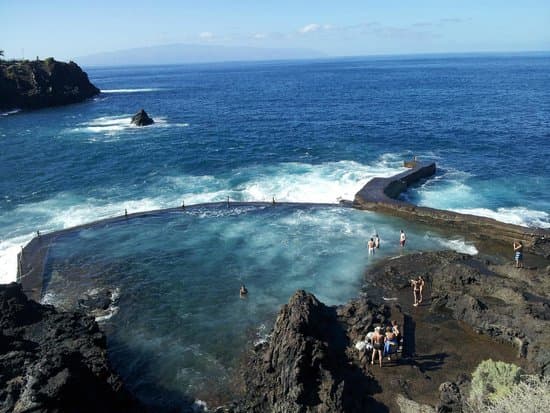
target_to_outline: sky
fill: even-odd
[[[204,0],[186,1],[96,0],[90,1],[70,0],[0,0],[0,48],[7,58],[43,58],[52,56],[60,60],[68,60],[95,53],[150,46],[179,43],[230,46],[250,46],[264,48],[295,48],[312,49],[330,56],[354,56],[388,54],[550,51],[550,0],[414,0],[333,0],[329,1],[287,0],[268,1],[256,0]]]

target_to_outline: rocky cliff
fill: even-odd
[[[30,300],[22,293],[20,285],[13,283],[8,285],[0,285],[0,412],[139,412],[144,410],[140,406],[125,389],[121,380],[110,368],[107,358],[105,337],[93,319],[80,313],[59,312],[51,306],[44,306]]]
[[[17,108],[26,109],[36,109],[52,106],[65,105],[82,101],[100,93],[99,89],[91,84],[86,73],[74,62],[64,63],[51,58],[43,60],[27,61],[0,61],[0,110]]]
[[[280,311],[269,342],[257,347],[245,368],[244,378],[246,390],[244,399],[231,409],[218,411],[243,412],[318,412],[362,412],[369,411],[378,404],[370,395],[376,391],[376,383],[368,373],[358,365],[357,355],[351,349],[352,343],[360,337],[364,339],[364,333],[376,323],[387,320],[386,308],[372,305],[363,300],[355,301],[343,307],[329,307],[320,302],[312,295],[303,291],[297,291]]]

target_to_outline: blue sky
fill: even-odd
[[[0,49],[4,49],[6,57],[27,58],[54,56],[59,59],[69,59],[93,53],[174,43],[205,44],[278,48],[305,48],[317,50],[331,56],[390,54],[550,50],[550,0],[499,1],[445,0],[310,1],[212,0],[182,1],[96,0],[92,1],[34,0],[0,0]]]

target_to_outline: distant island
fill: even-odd
[[[299,48],[264,48],[256,47],[207,45],[193,44],[178,44],[173,44],[127,49],[108,52],[96,53],[78,57],[78,62],[84,66],[105,66],[158,65],[225,62],[234,61],[258,61],[325,58],[326,55],[316,50]]]
[[[0,110],[19,109],[36,109],[75,103],[83,101],[100,93],[99,89],[90,82],[86,73],[74,62],[60,62],[51,57],[43,60],[0,60]]]

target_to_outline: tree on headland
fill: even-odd
[[[4,55],[4,50],[1,50],[0,48],[0,57],[3,57]]]

